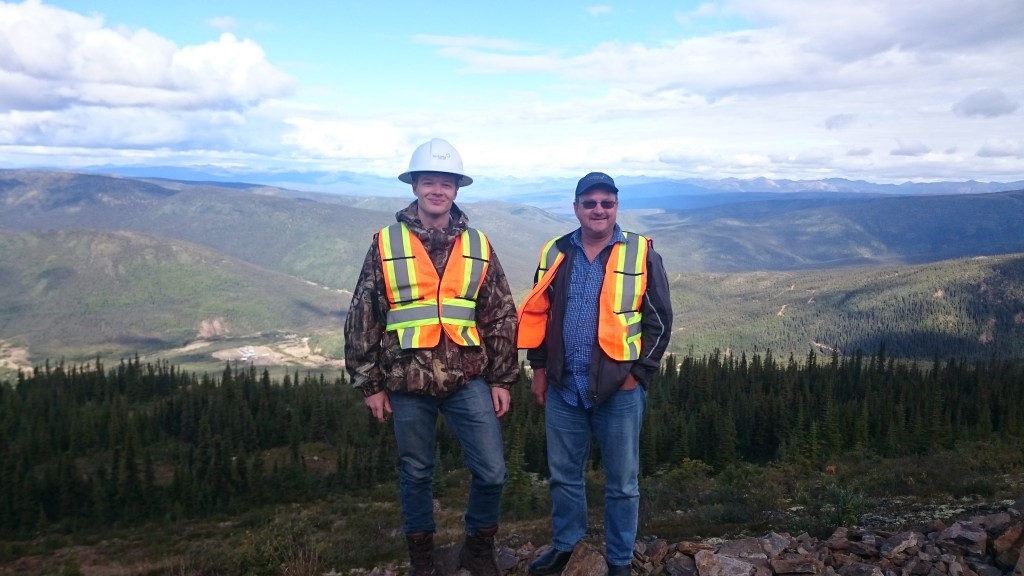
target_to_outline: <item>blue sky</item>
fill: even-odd
[[[121,0],[0,1],[0,168],[44,166],[70,169],[100,165],[213,165],[248,170],[356,171],[388,176],[403,171],[415,146],[433,137],[447,138],[462,152],[469,175],[496,178],[572,177],[597,169],[618,176],[810,179],[836,177],[882,182],[950,180],[1014,181],[1024,179],[1024,31],[1024,2],[1013,0],[894,2],[887,0],[725,0],[706,2],[461,2],[229,1],[125,2]]]

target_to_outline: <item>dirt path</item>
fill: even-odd
[[[344,366],[343,360],[330,358],[315,353],[309,346],[309,337],[284,340],[273,344],[256,346],[246,345],[220,350],[213,353],[213,357],[222,360],[246,362],[258,366],[296,365],[317,368],[323,367],[340,368]]]

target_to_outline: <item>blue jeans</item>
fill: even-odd
[[[489,386],[483,379],[475,379],[464,388],[444,398],[413,394],[389,393],[394,419],[394,428],[400,461],[400,494],[404,533],[434,532],[432,483],[435,464],[436,424],[439,411],[443,414],[448,428],[452,430],[461,445],[472,479],[464,521],[467,534],[497,525],[500,511],[500,502],[507,475],[504,457],[501,428],[495,414]]]
[[[639,506],[639,442],[646,402],[646,391],[640,386],[632,390],[617,392],[607,400],[590,410],[569,405],[553,387],[548,388],[545,400],[545,424],[552,504],[553,547],[568,552],[585,536],[587,525],[587,508],[584,473],[588,463],[591,438],[595,438],[600,449],[606,484],[605,488],[604,519],[607,562],[616,565],[630,565],[637,529]]]

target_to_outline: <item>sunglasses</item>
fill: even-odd
[[[579,202],[583,208],[588,210],[596,208],[599,203],[604,210],[609,210],[615,207],[618,201],[612,200],[603,200],[599,202],[595,200],[584,200]]]

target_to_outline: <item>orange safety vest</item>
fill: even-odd
[[[486,237],[480,232],[469,227],[456,240],[442,277],[438,278],[435,267],[421,242],[404,223],[396,223],[381,230],[378,235],[378,247],[381,255],[386,294],[389,304],[386,320],[386,331],[396,331],[401,349],[431,348],[439,344],[442,329],[459,346],[479,346],[481,341],[476,322],[476,300],[489,264],[490,248]]]
[[[641,346],[641,301],[647,286],[646,262],[649,243],[648,239],[639,234],[624,232],[626,243],[616,243],[612,248],[605,270],[599,305],[598,339],[601,349],[611,358],[618,361],[636,361],[639,357]],[[517,347],[529,349],[539,347],[543,342],[551,305],[547,289],[566,256],[556,248],[556,238],[548,242],[542,249],[534,286],[519,309]]]

